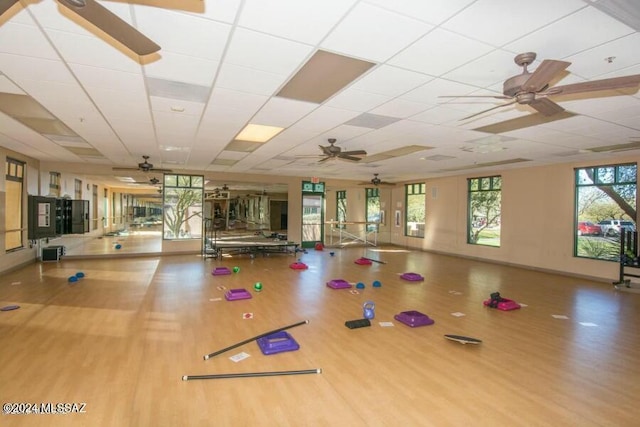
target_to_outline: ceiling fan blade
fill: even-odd
[[[325,157],[319,160],[318,163],[321,163],[333,158],[333,157],[328,156],[326,157]]]
[[[319,145],[319,147],[325,155],[331,156],[330,155],[332,154],[329,146],[323,146]]]
[[[484,98],[503,99],[511,99],[513,98],[508,96],[502,95],[465,95],[463,96],[438,96],[438,98]]]
[[[537,98],[533,101],[529,105],[545,116],[551,116],[558,113],[564,111],[564,108],[547,98]]]
[[[339,157],[341,159],[353,161],[357,161],[355,162],[362,160],[360,157],[351,156],[346,154],[347,153],[341,153],[336,157]]]
[[[19,0],[0,0],[0,15],[4,14],[5,12],[15,4],[18,3]]]
[[[342,155],[352,156],[361,155],[367,155],[367,152],[363,150],[354,150],[352,151],[343,151],[339,154]]]
[[[559,73],[565,70],[571,63],[569,62],[553,60],[544,60],[532,74],[526,82],[522,84],[522,90],[526,92],[538,92],[548,85],[551,80]]]
[[[513,101],[507,103],[498,105],[493,107],[465,117],[458,120],[460,121],[468,119],[499,108],[511,105],[517,102],[517,100],[511,100]]]
[[[84,0],[86,6],[75,6],[71,0],[58,0],[59,3],[109,35],[137,54],[140,55],[147,55],[159,51],[161,47],[145,36],[132,26],[104,7],[92,0]]]
[[[588,92],[606,90],[611,90],[635,87],[636,86],[640,85],[640,74],[638,75],[633,75],[585,82],[553,87],[554,95],[565,95]]]
[[[551,116],[546,116],[539,113],[530,114],[501,122],[488,125],[473,129],[471,130],[482,132],[496,134],[508,132],[528,127],[535,126],[575,116],[577,114],[567,111],[562,112]]]
[[[140,169],[136,167],[113,167],[112,170],[115,171],[136,171],[136,172],[140,171]]]

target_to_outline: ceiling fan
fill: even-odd
[[[361,160],[362,158],[357,156],[365,156],[367,155],[366,151],[362,150],[342,151],[342,148],[333,144],[337,143],[335,138],[329,138],[328,141],[330,145],[328,146],[323,146],[319,145],[319,147],[322,151],[324,157],[319,160],[319,162],[324,162],[330,159],[340,159],[352,161],[356,162]]]
[[[150,180],[146,181],[137,181],[133,183],[136,184],[151,185],[155,186],[159,184],[160,184],[160,180],[155,177],[152,177]]]
[[[149,156],[147,155],[143,155],[144,162],[138,163],[138,167],[113,167],[112,169],[115,171],[137,171],[148,172],[152,170],[155,172],[160,172],[169,173],[173,171],[167,169],[160,169],[154,168],[153,164],[148,162]]]
[[[98,3],[94,0],[57,0],[59,4],[67,8],[71,12],[79,16],[88,22],[117,40],[129,49],[139,55],[147,55],[159,51],[161,47],[148,38],[128,23]],[[20,0],[0,0],[0,16],[10,9],[14,5]]]
[[[378,177],[379,173],[374,173],[374,177],[370,181],[366,181],[359,184],[360,185],[368,185],[381,186],[379,185],[388,186],[395,186],[395,184],[390,182],[383,181]]]
[[[517,55],[514,59],[515,63],[523,68],[523,72],[506,80],[503,84],[503,95],[489,96],[474,95],[462,96],[441,96],[445,98],[491,98],[508,100],[510,101],[463,118],[462,120],[468,119],[495,109],[515,104],[528,105],[544,116],[553,116],[564,111],[563,107],[550,99],[550,97],[556,96],[589,93],[598,91],[613,90],[636,87],[640,84],[640,74],[584,82],[557,86],[548,86],[552,80],[561,76],[564,71],[571,63],[563,61],[545,59],[533,73],[526,68],[536,60],[536,53],[528,52]]]

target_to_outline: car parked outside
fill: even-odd
[[[579,236],[588,235],[602,235],[603,231],[600,225],[594,223],[589,221],[579,221],[577,228],[577,233]]]
[[[628,231],[635,231],[636,229],[635,225],[632,221],[620,220],[605,220],[598,222],[599,227],[600,226],[602,234],[606,236],[615,236],[620,235],[621,229],[623,228]]]

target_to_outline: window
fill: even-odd
[[[74,198],[77,200],[81,200],[82,198],[82,181],[78,179],[75,179],[74,182]]]
[[[424,237],[425,220],[426,216],[425,211],[425,204],[426,200],[424,183],[419,183],[415,184],[409,184],[405,185],[406,208],[405,217],[405,235],[413,237]]]
[[[204,184],[204,176],[168,174],[164,176],[164,186],[163,195],[164,209],[163,234],[165,239],[175,240],[180,239],[189,239],[202,238],[202,219]]]
[[[381,218],[379,188],[366,188],[366,202],[365,213],[367,222],[380,222]],[[372,231],[377,230],[378,224],[367,224],[367,231]]]
[[[489,177],[473,178],[468,179],[468,243],[471,244],[500,247],[501,216],[501,190],[502,180],[501,176],[493,176]]]
[[[60,196],[60,188],[61,174],[58,172],[50,172],[49,174],[50,178],[49,189],[49,194],[53,196],[58,197]]]
[[[347,206],[346,191],[342,190],[336,192],[336,218],[339,223],[346,222],[347,214]],[[346,228],[346,225],[342,224],[338,224],[335,228]]]
[[[575,170],[576,200],[574,243],[574,256],[579,257],[618,261],[619,255],[620,236],[624,231],[636,231],[636,208],[637,164],[624,164],[620,165],[579,168]]]
[[[6,163],[6,170],[5,215],[5,251],[11,251],[23,248],[23,233],[22,229],[23,225],[23,186],[25,163],[11,158],[7,158]]]

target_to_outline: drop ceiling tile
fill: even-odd
[[[17,86],[12,82],[5,76],[0,74],[0,92],[4,93],[19,94],[24,94],[24,91]]]
[[[522,73],[522,69],[515,64],[513,54],[502,50],[495,50],[473,61],[443,75],[443,78],[460,82],[468,82],[472,81],[476,86],[489,87],[493,85],[498,85],[502,89],[502,83],[507,79],[515,75]]]
[[[75,122],[85,115],[96,114],[97,111],[82,89],[75,84],[56,83],[30,80],[24,80],[21,85],[27,93],[31,94],[35,99],[55,116],[60,119],[72,118]],[[69,125],[73,128],[73,124],[67,123]],[[69,102],[70,98],[74,102]]]
[[[167,113],[174,115],[187,115],[200,117],[204,111],[205,104],[196,102],[182,101],[166,98],[151,96],[149,100],[151,104],[151,109],[155,111]]]
[[[345,123],[345,125],[356,126],[368,128],[373,129],[380,129],[390,125],[399,121],[400,119],[396,117],[384,116],[367,113],[364,113],[360,115],[355,117],[349,121]]]
[[[19,85],[21,81],[28,80],[63,83],[71,84],[75,82],[71,74],[61,61],[44,59],[0,53],[0,68],[4,74]]]
[[[127,72],[105,68],[98,68],[91,66],[76,64],[71,64],[70,67],[73,73],[84,87],[95,87],[104,89],[115,90],[122,92],[134,92],[144,96],[146,95],[146,91],[143,77],[140,71],[136,72]]]
[[[183,12],[186,14],[192,15],[200,18],[229,23],[233,23],[235,20],[243,0],[207,0],[206,3],[202,1],[202,6],[196,10]]]
[[[238,28],[233,34],[228,50],[225,57],[225,62],[235,65],[287,76],[293,73],[298,67],[313,51],[312,46],[299,43],[245,29]]]
[[[167,52],[163,52],[161,60],[145,65],[145,74],[150,77],[168,80],[178,81],[203,86],[211,87],[219,65],[219,63],[211,60]]]
[[[221,68],[217,79],[215,85],[217,87],[255,94],[262,95],[271,95],[275,93],[280,86],[284,83],[288,76],[281,74],[276,74],[231,64],[225,62]]]
[[[413,101],[397,98],[369,111],[370,113],[380,115],[402,118],[407,118],[419,113],[431,107],[430,104],[420,103]]]
[[[155,126],[158,134],[162,134],[166,132],[179,135],[184,135],[185,138],[189,138],[195,134],[200,118],[199,116],[186,115],[182,115],[178,113],[165,112],[161,111],[154,111],[153,114]],[[174,143],[173,145],[183,145]]]
[[[140,65],[118,49],[103,40],[90,35],[85,36],[78,34],[70,33],[54,30],[47,30],[47,34],[55,45],[65,61],[71,63],[87,65],[108,69],[113,69],[135,73],[140,71]]]
[[[431,76],[386,65],[381,65],[373,70],[351,85],[351,88],[373,93],[389,96],[399,96],[426,83],[435,78]]]
[[[0,26],[0,52],[18,55],[23,55],[47,59],[59,59],[55,51],[39,29],[32,25],[17,24],[12,22],[7,22]],[[21,42],[16,43],[17,39]]]
[[[392,3],[387,0],[366,0],[367,3],[373,4],[422,21],[438,25],[447,20],[476,0],[431,0],[427,1],[421,0],[394,0]]]
[[[162,47],[161,56],[168,52],[217,61],[221,60],[231,29],[231,25],[201,18],[192,15],[176,13],[167,9],[150,7],[136,15],[137,29]]]
[[[262,0],[247,0],[244,5],[239,21],[239,26],[285,38],[295,40],[314,45],[318,44],[352,6],[356,2],[353,0],[307,0],[303,2],[296,0],[282,0],[275,2],[266,2]]]
[[[242,158],[246,157],[247,154],[243,152],[233,151],[223,150],[217,155],[217,159],[237,160],[241,160]]]
[[[392,58],[387,62],[390,64],[435,76],[441,75],[465,64],[493,50],[492,46],[471,39],[442,29],[437,28]],[[446,45],[446,55],[443,55],[442,47]]]
[[[256,114],[251,120],[252,123],[280,127],[288,127],[319,107],[315,104],[276,97],[269,100]]]
[[[325,106],[321,106],[292,126],[294,128],[306,130],[307,132],[314,133],[322,133],[341,125],[359,114],[357,112],[343,109]]]
[[[632,53],[640,46],[640,33],[636,33],[620,38],[583,52],[571,56],[565,59],[573,63],[568,70],[584,78],[591,79],[595,77],[614,77],[607,75],[617,71],[640,64],[640,57],[636,54]],[[610,63],[604,59],[612,56],[616,58]]]
[[[236,110],[245,111],[248,113],[253,114],[259,110],[267,101],[269,99],[267,96],[250,93],[218,87],[213,90],[209,104],[210,107],[217,106]]]
[[[495,46],[500,46],[516,38],[521,37],[534,30],[550,23],[564,16],[585,6],[584,2],[577,0],[567,0],[560,2],[553,0],[538,0],[534,2],[520,2],[516,5],[510,0],[479,0],[445,23],[442,27]]]
[[[408,44],[416,40],[433,28],[433,26],[366,3],[359,3],[340,23],[327,37],[321,44],[322,48],[368,60],[384,62]],[[393,32],[395,37],[389,37],[388,32]]]
[[[431,108],[421,113],[415,115],[411,117],[411,120],[421,121],[432,124],[444,124],[446,123],[455,126],[457,121],[463,116],[460,111],[460,110],[452,108],[447,105],[439,105]]]
[[[326,102],[325,105],[335,108],[345,109],[362,112],[368,111],[390,100],[390,96],[381,95],[350,88],[341,92]]]
[[[458,96],[467,95],[472,93],[479,88],[464,84],[443,79],[435,79],[401,96],[401,98],[413,101],[430,104],[431,105],[440,105],[452,101],[448,98],[440,98],[440,96]]]
[[[587,7],[559,20],[505,46],[506,49],[517,52],[527,52],[535,49],[538,55],[538,60],[549,59],[562,59],[591,48],[634,32],[631,28],[591,7]]]
[[[225,106],[211,105],[206,108],[203,118],[203,125],[208,125],[210,124],[224,128],[231,127],[235,129],[237,128],[237,132],[246,125],[254,114],[252,111],[246,111],[223,107]]]

